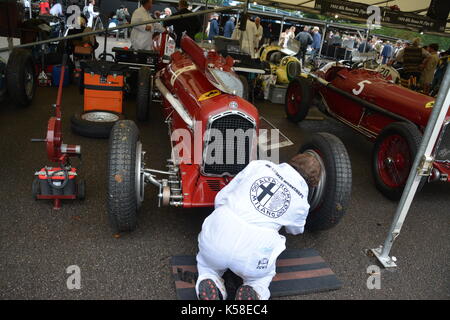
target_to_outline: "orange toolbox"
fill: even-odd
[[[123,65],[119,65],[113,62],[107,61],[88,61],[83,63],[82,67],[84,71],[84,111],[97,110],[104,110],[118,113],[122,113],[122,107],[124,87],[124,80],[128,67]]]

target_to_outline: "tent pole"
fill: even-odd
[[[207,26],[208,20],[208,15],[205,15],[203,21],[203,26],[202,30],[203,30],[202,32],[201,43],[203,46],[204,40],[204,36],[206,33]],[[205,7],[205,9],[208,9],[208,0],[206,0]],[[206,35],[207,38],[210,35]]]
[[[321,57],[321,53],[325,37],[327,28],[327,25],[325,25],[322,33],[321,45],[320,45],[318,58],[320,59]],[[320,29],[319,30],[320,32]]]
[[[442,81],[440,89],[427,125],[418,151],[398,207],[388,234],[383,246],[375,249],[371,249],[371,251],[385,268],[389,268],[396,267],[396,257],[389,257],[390,251],[394,242],[400,233],[403,224],[414,197],[419,184],[421,180],[429,176],[433,163],[433,150],[440,133],[443,124],[450,105],[450,68],[447,68],[443,81]],[[450,130],[450,127],[446,129]]]
[[[283,32],[285,17],[284,15],[282,18],[280,31],[279,38],[280,40],[281,36],[281,35]]]

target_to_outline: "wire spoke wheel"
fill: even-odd
[[[299,106],[302,100],[301,91],[301,87],[299,83],[293,83],[293,84],[289,86],[287,94],[288,98],[287,103],[287,108],[288,112],[290,115],[294,115],[298,113],[299,111]]]
[[[412,164],[409,148],[406,140],[399,135],[392,135],[383,141],[380,147],[380,151],[378,154],[378,166],[379,174],[384,183],[390,187],[398,187],[406,183]]]
[[[307,79],[301,77],[297,77],[289,83],[285,99],[285,111],[288,119],[293,122],[296,123],[304,120],[308,113],[312,100],[312,96],[313,94],[311,84]]]
[[[399,200],[402,194],[422,139],[422,134],[416,126],[410,123],[402,122],[394,122],[385,127],[376,139],[373,151],[372,160],[372,170],[376,187],[383,195],[392,200]],[[419,185],[418,190],[422,188],[427,179],[423,179]]]

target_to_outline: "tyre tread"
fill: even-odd
[[[116,122],[111,132],[109,143],[108,172],[108,188],[107,201],[108,215],[113,229],[117,232],[127,232],[135,230],[137,225],[137,210],[138,206],[136,196],[135,183],[135,161],[136,143],[139,139],[139,134],[138,129],[133,121],[126,120]]]

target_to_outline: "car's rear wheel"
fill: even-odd
[[[135,123],[129,120],[116,122],[111,132],[109,143],[108,167],[107,171],[108,181],[107,208],[109,220],[112,227],[115,232],[129,232],[135,230],[137,226],[137,212],[143,200],[144,192],[144,178],[142,170],[142,146],[139,137],[139,131]]]
[[[320,164],[322,171],[320,181],[317,187],[309,189],[308,198],[310,208],[305,228],[310,231],[317,231],[329,229],[337,225],[346,212],[351,197],[352,179],[351,163],[346,148],[340,139],[335,136],[328,133],[316,133],[305,142],[300,149],[299,153],[308,153],[316,157]]]
[[[147,67],[144,67],[139,70],[138,77],[138,88],[136,100],[136,117],[138,121],[144,121],[148,120],[149,112],[149,108],[150,108],[153,91],[153,83],[151,75],[151,69]]]
[[[13,103],[18,106],[23,107],[29,106],[31,103],[35,94],[36,86],[35,72],[33,60],[31,53],[27,50],[21,49],[14,49],[9,57],[6,72],[6,80],[9,96]]]
[[[287,90],[285,101],[285,111],[288,119],[291,121],[296,123],[304,120],[308,113],[312,100],[311,84],[305,78],[298,77],[289,83]]]
[[[244,75],[239,75],[239,79],[241,80],[243,87],[243,94],[242,98],[248,101],[250,101],[249,98],[250,98],[249,85],[247,77],[243,76]]]
[[[298,77],[301,72],[301,63],[300,61],[296,61],[290,60],[292,61],[288,61],[286,67],[287,77],[289,81],[293,80],[297,77]]]
[[[395,122],[385,127],[377,138],[373,151],[372,160],[372,170],[376,187],[383,195],[392,200],[399,200],[401,197],[422,139],[422,135],[418,128],[412,124],[401,122]],[[427,179],[423,179],[420,184],[417,191],[420,191]]]

